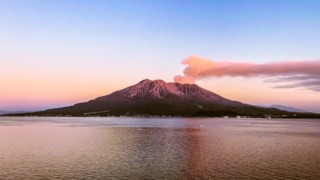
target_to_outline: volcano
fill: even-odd
[[[247,116],[258,117],[268,115],[290,115],[293,113],[272,108],[263,108],[227,99],[219,95],[202,88],[195,84],[166,83],[162,80],[153,80],[145,79],[137,84],[101,97],[85,102],[76,104],[71,106],[30,113],[20,115],[56,116],[180,116],[187,117],[206,116],[210,117],[233,116]]]

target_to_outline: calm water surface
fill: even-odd
[[[201,118],[188,119],[178,118],[67,118],[19,117],[1,117],[0,122],[0,179],[320,179],[320,120],[264,119],[223,119]]]

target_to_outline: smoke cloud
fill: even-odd
[[[290,84],[275,86],[275,88],[289,88],[302,87],[310,89],[316,91],[320,91],[320,60],[306,61],[287,61],[268,63],[261,64],[253,63],[242,62],[226,61],[214,61],[196,56],[191,56],[186,59],[182,61],[182,64],[187,66],[184,70],[182,76],[180,75],[174,77],[175,82],[183,83],[187,83],[191,84],[198,80],[211,77],[223,77],[227,76],[232,77],[236,77],[240,76],[245,77],[255,77],[259,76],[274,79],[268,79],[264,82],[273,83],[286,83],[290,82]]]

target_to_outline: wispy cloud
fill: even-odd
[[[187,66],[184,70],[182,75],[175,76],[174,79],[176,82],[185,83],[193,83],[198,80],[211,77],[221,77],[228,76],[235,77],[239,76],[246,77],[254,77],[259,76],[273,79],[266,79],[265,82],[270,83],[281,83],[282,85],[275,86],[275,88],[292,88],[301,87],[316,91],[320,91],[320,60],[292,61],[287,61],[268,63],[261,64],[244,62],[224,61],[214,61],[196,56],[191,56],[186,59],[182,61],[182,64]]]
[[[315,91],[320,91],[320,76],[303,75],[301,76],[283,77],[273,78],[275,79],[269,79],[265,80],[265,82],[270,83],[280,83],[283,85],[277,85],[273,87],[276,88],[304,88]],[[285,84],[282,84],[283,83]]]

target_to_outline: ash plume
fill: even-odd
[[[265,82],[272,83],[290,83],[288,84],[275,86],[275,88],[292,88],[301,87],[316,91],[320,91],[320,60],[292,61],[287,61],[267,63],[260,64],[256,63],[241,62],[229,61],[215,61],[203,58],[196,56],[191,56],[181,62],[188,67],[184,68],[183,75],[178,75],[173,78],[175,82],[183,83],[187,83],[191,84],[198,80],[213,77],[223,77],[227,76],[232,77],[236,77],[240,76],[245,77],[256,77],[258,76],[268,78],[274,78],[265,80]]]

